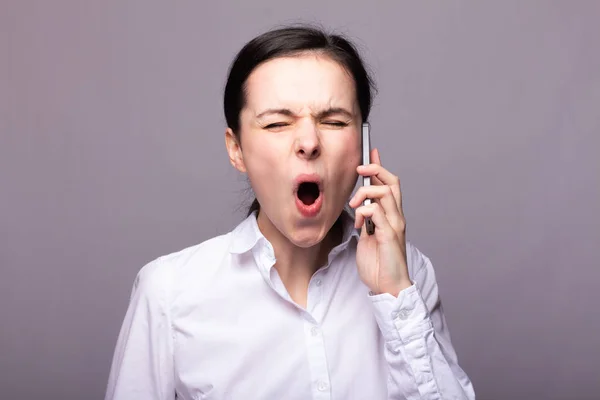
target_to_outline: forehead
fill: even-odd
[[[315,54],[307,54],[298,56],[277,58],[266,62],[255,69],[248,78],[246,86],[246,108],[255,115],[265,108],[288,108],[295,112],[302,112],[305,108],[314,111],[329,107],[343,107],[354,111],[356,100],[355,89],[353,79],[341,65],[327,56]]]

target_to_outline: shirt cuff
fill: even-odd
[[[376,320],[386,342],[406,344],[416,339],[424,337],[433,328],[428,311],[419,291],[417,285],[413,281],[413,285],[401,291],[397,297],[387,293],[377,295],[369,294],[373,307]]]

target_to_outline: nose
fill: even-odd
[[[308,160],[317,158],[321,152],[321,145],[317,129],[313,124],[309,124],[299,130],[295,143],[295,151],[298,156],[302,159]]]

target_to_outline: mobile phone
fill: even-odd
[[[370,158],[371,147],[370,140],[370,125],[367,121],[362,124],[362,159],[363,165],[367,165],[371,163]],[[374,234],[375,228],[374,224],[369,216],[365,220],[365,227],[369,235]],[[371,178],[368,176],[362,176],[363,186],[371,186]],[[368,198],[364,200],[363,205],[368,205],[372,203],[371,199]]]

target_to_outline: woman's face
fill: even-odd
[[[310,54],[273,59],[257,67],[248,78],[246,89],[246,104],[240,115],[241,148],[231,141],[232,132],[228,132],[228,149],[232,163],[241,171],[247,173],[253,189],[261,205],[259,223],[272,225],[298,247],[311,247],[322,240],[341,213],[351,194],[357,179],[356,168],[361,162],[360,137],[361,115],[352,78],[340,65],[324,55]]]

